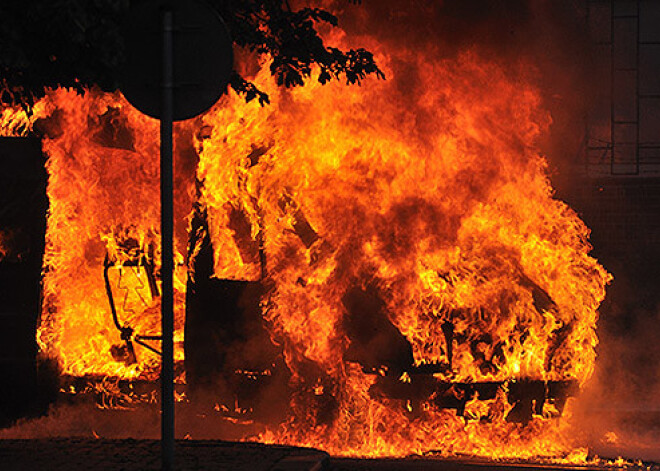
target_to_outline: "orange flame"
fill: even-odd
[[[536,144],[551,122],[542,107],[538,91],[517,77],[509,77],[500,67],[469,53],[454,59],[430,64],[418,60],[418,88],[426,92],[413,103],[396,103],[395,84],[371,81],[360,88],[313,84],[291,91],[278,90],[263,71],[256,81],[269,92],[273,105],[263,109],[231,95],[203,119],[212,130],[202,143],[198,175],[203,184],[201,200],[208,211],[215,252],[215,275],[221,278],[257,279],[259,275],[258,260],[247,249],[246,237],[230,227],[231,212],[240,211],[250,221],[252,242],[260,241],[266,256],[266,275],[273,285],[264,311],[276,341],[284,345],[287,362],[298,385],[326,383],[339,406],[330,424],[319,419],[310,400],[293,398],[291,422],[262,436],[263,440],[317,446],[337,454],[396,455],[433,450],[479,454],[494,457],[556,455],[571,449],[566,436],[558,435],[563,426],[538,417],[524,429],[497,419],[490,424],[470,423],[425,401],[413,415],[410,404],[375,398],[370,389],[376,379],[349,362],[352,339],[346,295],[354,290],[377,293],[387,317],[412,345],[415,365],[451,363],[452,369],[434,374],[441,381],[577,380],[582,385],[594,372],[597,310],[611,276],[589,255],[588,228],[566,204],[554,198],[546,170],[547,165]],[[479,413],[502,418],[507,405],[500,396]],[[319,366],[319,378],[300,378],[308,361]],[[454,340],[447,346],[442,325],[450,322]]]
[[[130,377],[155,377],[160,358],[147,349],[141,349],[136,362],[127,361],[125,346],[113,322],[103,280],[104,259],[114,260],[116,266],[109,270],[109,278],[114,287],[119,321],[143,335],[157,335],[159,331],[159,299],[145,292],[146,281],[139,268],[122,267],[130,250],[153,247],[152,260],[157,273],[159,258],[158,122],[142,115],[119,96],[90,91],[83,96],[59,88],[37,104],[32,122],[43,118],[47,136],[43,139],[43,149],[47,155],[49,209],[44,267],[43,311],[37,337],[42,353],[57,358],[64,374]],[[191,203],[192,181],[179,182],[177,216],[176,325],[176,357],[182,360],[183,318],[186,268],[183,264],[186,243],[185,218]]]
[[[585,457],[567,433],[567,420],[549,420],[551,406],[525,426],[504,421],[509,408],[503,388],[493,400],[468,400],[464,419],[425,400],[414,403],[373,394],[378,377],[350,356],[356,342],[353,323],[369,328],[367,319],[377,315],[391,323],[411,347],[414,366],[451,364],[451,368],[435,371],[434,378],[447,382],[502,382],[504,386],[525,380],[586,382],[594,371],[597,311],[611,276],[589,255],[588,228],[567,205],[553,197],[545,161],[536,144],[551,124],[537,90],[523,78],[468,52],[455,59],[431,63],[415,58],[421,95],[407,102],[397,101],[399,82],[366,81],[360,88],[310,83],[293,91],[277,89],[265,66],[255,81],[270,94],[273,105],[262,108],[231,93],[200,119],[178,127],[179,140],[199,148],[200,203],[207,209],[217,278],[256,280],[265,277],[270,290],[261,305],[273,339],[283,346],[295,391],[288,421],[262,434],[262,441],[315,446],[337,454],[369,456],[402,455],[438,450],[443,454],[468,453],[496,458],[562,456],[571,462]],[[44,306],[37,339],[42,352],[58,359],[64,374],[155,378],[158,356],[144,349],[133,362],[111,317],[103,279],[104,262],[113,261],[108,277],[122,322],[143,334],[158,334],[158,292],[148,289],[146,265],[130,264],[141,253],[158,273],[158,125],[131,108],[121,96],[90,91],[83,96],[57,89],[39,103],[35,116],[52,120],[43,147],[48,156],[50,206],[44,267]],[[176,355],[183,360],[185,218],[193,199],[193,178],[177,178]],[[35,120],[5,109],[2,128],[19,134]],[[337,403],[331,418],[321,418],[319,411],[329,399]],[[231,221],[237,213],[249,228],[240,232]],[[371,307],[351,298],[355,295],[377,299]],[[410,371],[401,371],[400,382],[411,382]],[[379,59],[389,77],[387,57]],[[187,150],[176,151],[180,162]],[[451,325],[451,338],[442,330]]]

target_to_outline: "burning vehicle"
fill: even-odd
[[[199,157],[195,178],[177,179],[176,355],[182,383],[217,386],[219,403],[233,404],[240,390],[274,390],[286,404],[283,423],[265,432],[264,439],[320,446],[344,453],[395,453],[441,449],[478,453],[498,439],[504,455],[559,450],[552,418],[561,414],[567,399],[591,376],[594,367],[597,311],[610,275],[588,254],[587,228],[566,204],[553,198],[544,160],[533,144],[550,122],[533,87],[512,83],[498,66],[468,53],[455,61],[419,67],[428,94],[417,113],[436,120],[423,135],[413,126],[393,126],[410,112],[382,102],[388,82],[365,83],[361,88],[312,85],[283,93],[261,76],[274,104],[266,108],[229,96],[210,113],[177,129],[177,164],[184,168]],[[44,266],[43,310],[37,336],[42,353],[56,359],[66,377],[155,380],[158,368],[159,302],[157,163],[157,124],[132,109],[120,96],[91,91],[84,96],[57,89],[41,103],[60,133],[42,141],[47,160],[49,209]],[[525,450],[510,435],[533,430],[537,449]],[[538,442],[545,427],[549,442]],[[489,93],[494,80],[500,92]]]
[[[548,458],[581,461],[587,452],[575,444],[569,421],[572,400],[595,373],[598,311],[612,276],[590,253],[589,228],[569,205],[556,197],[540,142],[548,135],[552,120],[530,63],[504,64],[472,49],[432,61],[433,47],[415,54],[407,46],[393,52],[372,39],[369,45],[387,80],[367,79],[358,87],[312,81],[291,90],[279,87],[264,59],[252,81],[271,98],[266,107],[229,92],[207,114],[175,125],[175,354],[179,405],[206,403],[217,412],[215,419],[251,425],[258,441],[316,447],[340,456],[403,456],[413,453],[467,454],[492,458]],[[60,87],[35,104],[31,118],[6,109],[1,119],[7,135],[20,119],[40,128],[49,181],[41,313],[36,335],[41,357],[57,365],[63,391],[71,396],[90,390],[103,397],[103,407],[127,407],[154,401],[160,361],[160,303],[158,122],[139,113],[120,94],[91,89],[81,95]],[[341,47],[352,47],[350,37],[334,29],[326,40]]]

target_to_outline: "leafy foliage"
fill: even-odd
[[[19,104],[30,110],[35,100],[44,95],[47,89],[62,86],[81,91],[95,84],[108,92],[117,88],[116,72],[123,59],[123,42],[120,30],[122,20],[129,9],[132,0],[3,0],[0,4],[0,100],[5,104]],[[322,83],[343,77],[350,84],[359,84],[362,79],[371,74],[383,79],[383,74],[377,66],[371,53],[362,48],[346,51],[326,46],[316,30],[320,24],[337,25],[337,18],[327,11],[317,8],[305,8],[293,11],[286,0],[207,0],[225,20],[236,45],[259,54],[269,54],[272,58],[271,72],[276,78],[278,84],[288,87],[302,85],[316,63],[320,70],[318,80]],[[234,71],[229,85],[249,101],[256,99],[263,105],[268,103],[268,95]]]

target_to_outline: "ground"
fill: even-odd
[[[403,459],[378,459],[374,460],[337,458],[317,450],[292,447],[230,442],[215,440],[178,440],[176,451],[176,469],[181,471],[198,470],[267,471],[468,471],[510,471],[523,469],[527,471],[539,470],[550,471],[620,469],[615,466],[562,466],[554,465],[495,463],[483,461],[437,459],[432,457],[411,457]],[[5,471],[41,470],[48,471],[72,471],[83,470],[106,471],[147,471],[160,469],[160,442],[156,440],[142,440],[126,439],[120,440],[77,438],[55,438],[51,439],[0,439],[0,470]],[[626,469],[660,471],[658,466],[633,466]]]

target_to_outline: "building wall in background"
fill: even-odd
[[[587,22],[594,48],[596,69],[593,74],[594,86],[597,91],[597,97],[586,118],[586,145],[584,151],[584,171],[591,176],[647,177],[660,175],[660,3],[656,0],[587,0]]]

